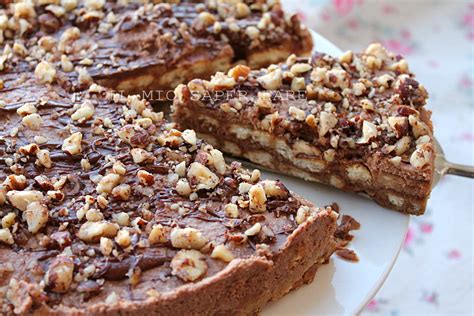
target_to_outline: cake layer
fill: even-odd
[[[434,150],[430,112],[424,108],[427,94],[423,86],[414,79],[405,60],[388,52],[379,44],[372,44],[363,54],[355,54],[349,51],[339,58],[317,53],[311,59],[289,57],[285,64],[273,65],[266,69],[252,71],[244,66],[235,66],[228,74],[218,73],[209,81],[197,79],[177,88],[173,109],[173,118],[180,128],[193,128],[209,142],[236,157],[243,157],[263,166],[311,180],[327,183],[347,191],[366,193],[382,205],[404,212],[418,215],[423,214],[431,189],[434,164]]]

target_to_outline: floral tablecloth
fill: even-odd
[[[401,1],[351,0],[282,0],[286,9],[298,12],[307,25],[332,41],[342,49],[361,50],[374,41],[380,41],[389,49],[405,56],[412,70],[430,93],[429,107],[433,112],[435,135],[445,150],[447,158],[455,162],[474,165],[474,2],[455,0],[405,0]],[[402,252],[392,272],[381,290],[363,311],[364,315],[473,315],[473,287],[474,283],[473,262],[473,203],[474,181],[449,176],[444,178],[434,190],[429,202],[426,215],[412,219]]]

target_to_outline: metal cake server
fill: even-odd
[[[446,158],[443,150],[439,142],[435,138],[435,149],[436,153],[435,162],[435,169],[434,171],[432,187],[435,187],[442,178],[443,176],[448,174],[460,176],[470,178],[474,178],[474,167],[472,166],[463,165],[449,162]]]

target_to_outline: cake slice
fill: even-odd
[[[138,2],[118,1],[69,1],[59,5],[46,1],[42,5],[23,2],[11,4],[0,10],[2,42],[11,49],[15,44],[16,55],[27,56],[34,60],[41,60],[45,56],[58,69],[62,69],[70,79],[80,77],[85,86],[91,80],[125,94],[138,94],[149,99],[172,100],[172,91],[178,84],[196,78],[208,78],[217,71],[227,71],[235,61],[243,61],[254,67],[261,67],[284,60],[291,53],[310,55],[313,41],[308,30],[301,25],[297,15],[286,15],[277,1],[235,1],[225,2],[207,1],[203,2],[185,1],[178,3],[143,4]],[[7,56],[2,62],[1,69],[9,67],[15,60]]]
[[[330,206],[318,208],[290,191],[279,181],[261,179],[259,170],[247,171],[236,161],[227,166],[221,152],[197,138],[193,130],[178,131],[138,96],[125,97],[94,84],[87,90],[72,94],[71,90],[80,89],[59,72],[53,73],[47,64],[19,60],[15,67],[0,75],[5,84],[0,93],[0,314],[5,315],[164,315],[255,314],[269,301],[278,299],[289,291],[313,280],[317,268],[348,241],[346,228],[337,229],[337,209]],[[13,69],[18,69],[17,80],[13,80]],[[53,83],[44,82],[52,78]]]
[[[197,79],[177,88],[173,108],[173,118],[180,128],[193,128],[205,140],[233,156],[242,157],[268,168],[309,180],[326,183],[347,191],[366,193],[381,205],[409,214],[420,215],[424,213],[431,188],[434,164],[433,130],[429,111],[425,109],[427,93],[423,85],[415,80],[404,59],[389,52],[379,44],[371,44],[364,53],[356,54],[349,51],[338,58],[319,53],[303,59],[290,56],[285,63],[254,71],[245,66],[236,66],[226,74],[218,73],[209,81]]]

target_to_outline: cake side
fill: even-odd
[[[431,189],[434,165],[434,150],[431,114],[425,107],[427,93],[423,86],[414,79],[403,57],[391,54],[378,44],[373,44],[362,54],[346,53],[339,59],[317,53],[310,59],[290,57],[285,64],[271,66],[267,69],[251,71],[244,66],[236,66],[226,75],[221,73],[214,76],[212,81],[194,80],[177,88],[173,109],[173,118],[181,128],[193,128],[208,142],[237,157],[244,157],[263,166],[310,180],[323,182],[348,191],[365,193],[384,206],[408,213],[418,215],[423,214]]]
[[[78,315],[88,314],[99,315],[137,315],[145,312],[151,315],[165,315],[220,314],[229,313],[233,315],[246,315],[258,313],[268,301],[276,300],[302,285],[311,282],[318,267],[329,260],[330,255],[335,251],[336,244],[333,236],[336,229],[336,220],[337,216],[332,210],[328,209],[310,218],[288,237],[288,240],[278,253],[273,254],[263,245],[258,245],[256,254],[246,259],[235,259],[225,268],[216,274],[199,282],[183,286],[175,291],[164,293],[155,293],[144,301],[136,302],[118,302],[106,304],[97,304],[85,310],[61,306],[54,310],[45,307],[36,312],[51,315],[73,314]]]

